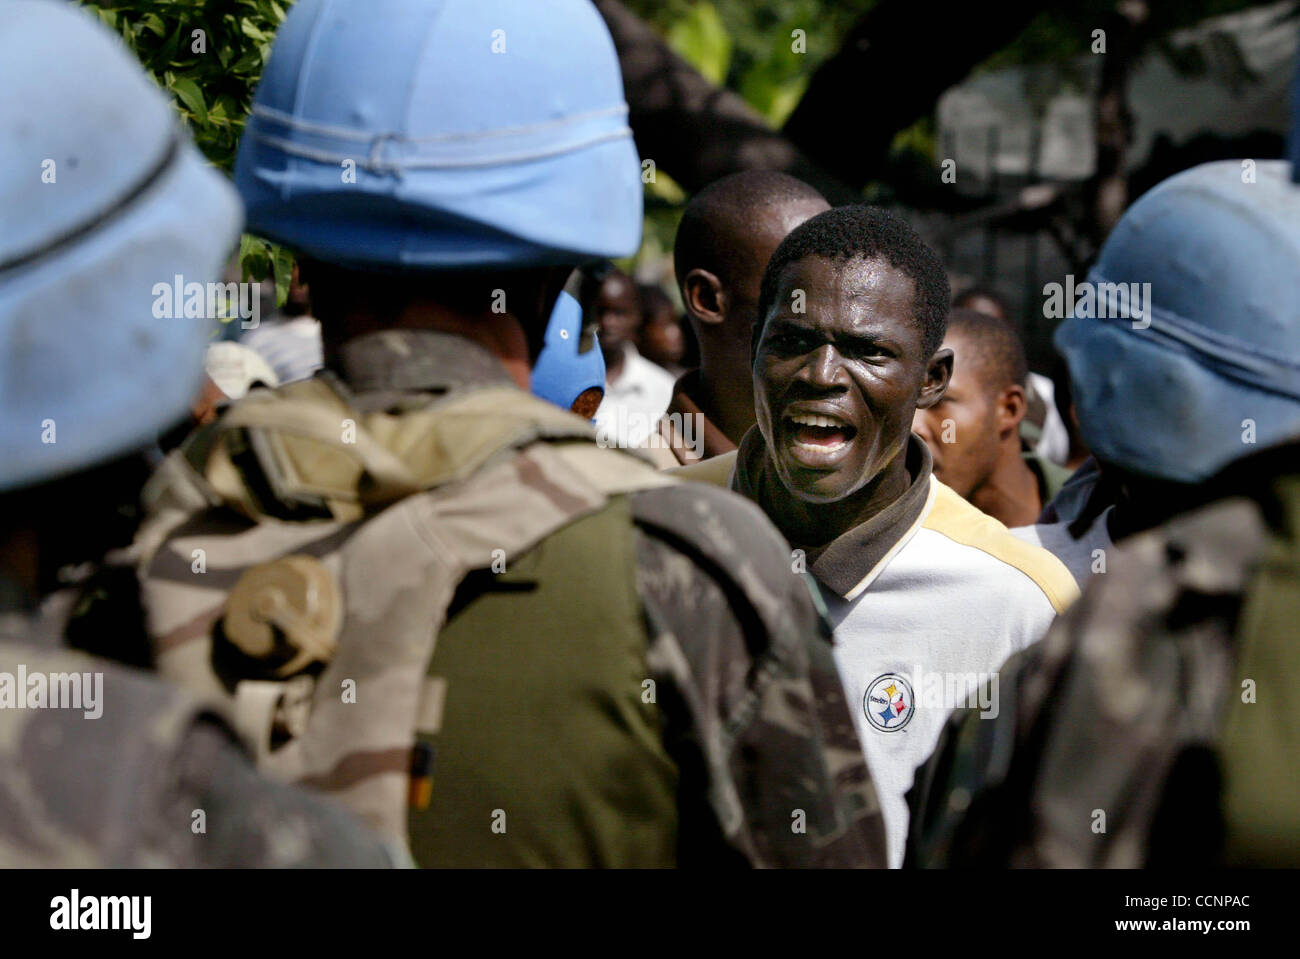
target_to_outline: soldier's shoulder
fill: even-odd
[[[632,515],[640,535],[656,544],[653,548],[638,550],[639,579],[661,606],[689,611],[677,635],[699,637],[703,630],[691,625],[690,618],[711,615],[706,607],[717,607],[716,618],[731,618],[748,638],[749,648],[788,663],[804,662],[812,640],[825,640],[828,650],[831,630],[814,584],[775,527],[754,503],[727,490],[701,484],[676,484],[636,493],[631,497]]]
[[[1105,573],[1095,573],[1077,606],[1065,617],[1072,634],[1109,632],[1113,636],[1136,638],[1142,622],[1166,620],[1174,610],[1195,601],[1195,596],[1240,596],[1246,589],[1268,536],[1268,528],[1258,502],[1243,496],[1233,496],[1179,516],[1162,525],[1125,539],[1112,553]]]
[[[795,571],[789,546],[760,508],[747,498],[718,486],[699,483],[674,483],[636,492],[630,498],[633,517],[637,524],[651,534],[689,545],[693,550],[732,570],[746,569],[766,579],[789,580]]]
[[[342,810],[290,786],[271,782],[257,773],[224,714],[199,698],[146,672],[64,650],[37,649],[21,643],[0,642],[0,681],[29,708],[0,709],[0,800],[11,812],[0,824],[0,866],[123,867],[394,865],[396,858],[375,836]],[[21,803],[4,803],[4,795],[25,797]]]

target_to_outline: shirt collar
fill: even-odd
[[[824,546],[804,549],[812,573],[818,581],[846,599],[853,599],[863,591],[918,528],[927,513],[932,497],[932,457],[924,442],[910,433],[905,452],[905,462],[911,481],[907,490],[897,499],[868,520],[846,531]],[[742,440],[732,479],[732,489],[759,503],[762,490],[770,483],[780,483],[767,469],[763,438],[757,427],[752,427]]]

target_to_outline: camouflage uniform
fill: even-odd
[[[271,680],[259,664],[230,654],[229,632],[239,581],[268,560],[305,556],[340,593],[343,613],[335,652],[319,658],[306,730],[276,739],[265,713],[248,724],[266,769],[341,797],[382,833],[408,840],[420,865],[671,865],[730,862],[764,866],[862,866],[883,864],[881,816],[831,656],[829,629],[779,537],[754,506],[724,491],[676,483],[625,451],[598,448],[589,424],[517,390],[490,354],[458,337],[424,331],[387,331],[357,338],[342,349],[336,372],[272,392],[256,391],[188,443],[160,473],[153,521],[144,534],[143,593],[161,670],[173,678],[247,704],[248,680]],[[319,438],[353,416],[373,464],[385,465],[385,478],[351,465],[345,479],[311,477],[313,459],[291,434],[252,426],[289,418],[273,411],[277,396],[299,417],[321,419]],[[269,466],[276,443],[303,472]],[[356,676],[356,702],[339,707],[340,685]],[[496,568],[492,549],[505,541],[521,544]],[[518,432],[498,450],[485,436]],[[395,796],[410,813],[404,821],[390,814]],[[205,572],[193,570],[195,549],[205,550]]]
[[[292,867],[337,866],[382,867],[406,861],[402,851],[385,846],[340,807],[258,775],[224,718],[191,696],[135,670],[59,649],[59,618],[72,596],[68,590],[49,598],[37,616],[7,611],[0,619],[0,670],[11,682],[21,665],[28,673],[103,673],[99,716],[90,718],[79,708],[0,708],[0,867]]]
[[[1000,713],[988,720],[969,710],[954,716],[909,796],[913,814],[908,863],[924,867],[970,865],[1133,867],[1156,865],[1223,865],[1294,866],[1300,863],[1300,800],[1296,791],[1300,666],[1293,639],[1300,612],[1300,447],[1291,446],[1242,461],[1207,486],[1227,496],[1124,543],[1110,566],[1039,644],[1011,659],[1000,672]]]

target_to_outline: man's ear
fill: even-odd
[[[946,391],[953,371],[954,355],[951,348],[941,348],[932,355],[927,365],[925,376],[916,404],[916,409],[928,409],[938,403]]]
[[[719,278],[707,270],[696,268],[689,271],[683,279],[681,286],[681,294],[686,311],[699,322],[705,324],[720,325],[724,322],[728,306],[727,295]]]
[[[1028,400],[1024,387],[1018,384],[1011,384],[1004,388],[998,397],[995,413],[997,430],[1001,437],[1013,432],[1018,432],[1020,424],[1028,410]]]

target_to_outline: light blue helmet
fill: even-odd
[[[606,371],[602,352],[593,338],[584,351],[582,341],[583,311],[579,301],[566,291],[561,291],[547,326],[543,348],[533,368],[531,381],[532,393],[566,410],[571,410],[576,400],[587,390],[599,389],[603,395]],[[600,400],[593,398],[592,413]]]
[[[26,486],[142,447],[184,413],[197,389],[212,324],[204,319],[157,318],[155,285],[215,281],[238,236],[242,217],[236,193],[184,138],[171,105],[116,36],[74,5],[50,0],[8,0],[0,33],[0,252],[0,490]]]
[[[236,183],[248,207],[249,229],[323,261],[353,268],[382,270],[570,264],[634,253],[641,237],[642,189],[616,52],[604,22],[589,0],[298,0],[280,29],[237,154]]]
[[[1096,291],[1102,283],[1131,284],[1141,299],[1127,309],[1100,309],[1102,297],[1060,325],[1054,341],[1068,362],[1082,437],[1099,459],[1151,477],[1186,483],[1204,480],[1234,460],[1262,448],[1300,437],[1300,189],[1290,182],[1290,165],[1282,161],[1224,161],[1205,164],[1171,177],[1140,198],[1115,226],[1088,278]]]

